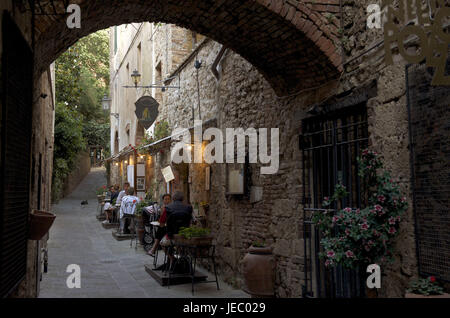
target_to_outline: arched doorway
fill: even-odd
[[[342,69],[339,48],[333,43],[338,43],[338,28],[328,16],[339,11],[339,0],[328,1],[330,13],[325,10],[315,10],[304,1],[255,0],[242,2],[238,0],[222,1],[159,1],[143,2],[138,0],[126,1],[95,1],[79,0],[82,27],[78,29],[68,29],[65,17],[40,15],[36,17],[36,63],[35,68],[38,75],[60,54],[82,37],[101,29],[120,24],[145,21],[171,23],[203,34],[231,49],[243,57],[258,69],[279,95],[284,95],[306,88],[310,88],[324,83],[331,78],[336,77]],[[41,1],[35,0],[36,11],[40,10],[39,5]],[[64,10],[62,0],[56,11]],[[52,9],[46,8],[51,13]]]

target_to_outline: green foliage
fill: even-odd
[[[76,112],[72,110],[62,103],[57,103],[55,111],[55,125],[54,134],[55,138],[54,151],[55,162],[59,162],[58,167],[61,168],[61,172],[67,174],[72,167],[79,152],[86,148],[85,140],[84,140],[80,123],[82,117]],[[60,161],[65,160],[65,165]]]
[[[155,125],[154,133],[153,135],[145,134],[145,135],[142,140],[142,146],[144,146],[152,143],[162,139],[169,136],[170,132],[169,125],[167,121],[163,121],[159,122],[156,122]]]
[[[324,250],[318,255],[324,259],[327,267],[342,265],[348,268],[354,268],[359,265],[363,265],[392,260],[392,247],[394,240],[398,233],[401,216],[407,208],[406,198],[401,196],[398,184],[394,183],[388,172],[383,170],[383,164],[376,153],[365,149],[359,159],[359,174],[365,182],[369,197],[369,206],[361,210],[348,207],[336,211],[332,207],[337,207],[348,194],[344,186],[340,184],[336,185],[335,192],[331,198],[325,198],[323,203],[324,211],[320,213],[315,213],[312,220],[321,232],[322,238],[320,242]]]
[[[210,229],[206,228],[202,228],[193,226],[188,228],[182,227],[178,233],[179,234],[185,238],[189,239],[195,237],[204,237],[209,235],[210,233]]]
[[[101,102],[103,95],[109,91],[109,30],[103,30],[92,34],[80,40],[60,56],[55,62],[56,107],[55,112],[55,140],[52,197],[54,202],[61,196],[64,180],[75,166],[78,153],[85,149],[87,145],[100,145],[109,153],[109,142],[110,128],[108,115],[103,113]]]
[[[252,244],[253,248],[254,247],[262,248],[267,246],[266,245],[265,241],[254,241]]]
[[[105,149],[109,149],[110,137],[110,123],[97,123],[94,119],[83,123],[83,135],[88,145],[100,145]]]
[[[438,285],[434,276],[431,276],[427,278],[422,278],[411,282],[409,287],[406,292],[417,294],[426,295],[426,296],[431,295],[441,295],[445,292],[444,291],[442,287]]]
[[[148,206],[152,205],[153,201],[149,199],[145,198],[140,198],[140,202],[137,204],[136,209],[136,213],[134,213],[138,216],[142,215],[143,211],[143,208]]]

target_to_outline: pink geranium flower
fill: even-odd
[[[362,230],[368,230],[369,226],[367,223],[364,223],[360,226]]]
[[[391,219],[390,217],[388,221],[390,225],[394,225],[396,223],[396,219],[393,217],[391,217]]]
[[[374,207],[376,211],[382,211],[383,209],[383,207],[379,205],[375,205],[375,207]]]
[[[346,257],[349,258],[353,258],[355,256],[353,252],[349,250],[345,252]]]
[[[396,229],[394,227],[390,227],[389,232],[389,234],[395,234],[396,233]]]
[[[335,256],[335,252],[333,251],[328,251],[327,253],[327,257],[332,258],[336,257]]]
[[[379,202],[384,203],[385,199],[386,199],[383,195],[379,195],[377,198]]]
[[[352,209],[348,207],[344,209],[344,212],[350,213],[352,210]]]

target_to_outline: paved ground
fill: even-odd
[[[148,297],[165,298],[192,298],[189,284],[166,287],[161,286],[145,272],[144,265],[152,263],[152,258],[146,255],[142,248],[130,248],[130,241],[117,242],[111,235],[112,230],[105,230],[96,218],[96,211],[97,203],[95,193],[95,189],[105,183],[105,170],[101,168],[94,168],[71,195],[52,208],[57,217],[50,231],[50,238],[48,242],[49,256],[48,272],[43,274],[40,293],[40,298],[55,297],[59,298],[114,297],[123,297],[144,298]],[[220,281],[220,289],[218,292],[214,283],[196,284],[194,297],[248,297],[242,290],[236,290]],[[66,273],[66,269],[69,264],[78,264],[81,269],[81,289],[69,289],[65,283],[70,273]],[[89,204],[83,208],[80,204],[82,200],[88,200]]]

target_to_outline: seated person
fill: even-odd
[[[112,204],[114,200],[116,200],[119,194],[119,186],[117,185],[113,186],[112,187],[113,191],[111,197],[111,202]]]
[[[125,221],[125,217],[128,216],[132,216],[134,215],[136,211],[136,207],[139,202],[139,198],[134,195],[135,194],[135,190],[132,186],[127,189],[127,195],[126,195],[121,199],[120,214],[120,225],[119,230],[122,235],[124,231]]]
[[[156,251],[162,238],[166,235],[166,228],[165,224],[167,219],[166,208],[171,202],[171,195],[169,194],[165,194],[163,195],[163,199],[162,212],[159,221],[160,224],[155,235],[155,242],[152,248],[148,253],[149,255],[154,257],[155,255],[154,254]]]
[[[161,242],[161,246],[166,247],[171,246],[171,239],[173,239],[173,235],[178,234],[180,228],[185,227],[189,227],[192,219],[192,213],[193,211],[192,206],[183,204],[183,193],[178,191],[173,195],[173,203],[169,204],[166,208],[167,221],[166,225],[167,233]],[[167,252],[172,265],[174,259],[172,250]]]

